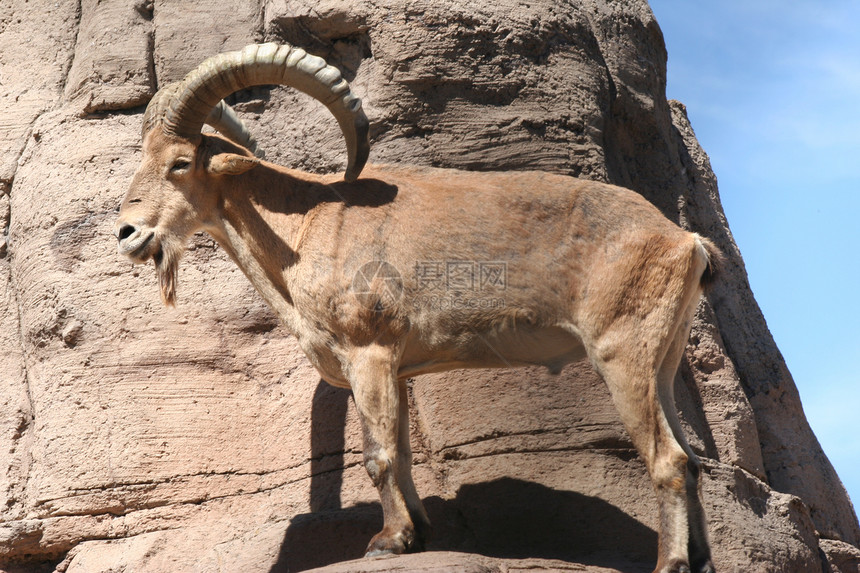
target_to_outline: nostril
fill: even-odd
[[[130,225],[121,226],[116,235],[119,241],[122,241],[128,238],[135,233],[136,230],[134,226]]]

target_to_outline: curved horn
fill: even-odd
[[[204,123],[211,126],[232,141],[247,148],[258,157],[262,157],[262,152],[257,149],[257,142],[244,123],[230,106],[222,100],[211,110]],[[156,125],[162,121],[179,86],[179,82],[173,82],[159,90],[147,105],[142,126],[142,137]]]
[[[142,125],[142,140],[148,132],[161,122],[168,107],[169,102],[174,96],[178,82],[173,82],[159,89],[149,102],[144,113]]]
[[[255,138],[244,123],[230,106],[222,100],[211,110],[204,123],[211,126],[229,139],[245,147],[260,158],[263,154],[257,148],[257,143]]]
[[[361,107],[361,100],[353,94],[340,72],[320,58],[292,46],[269,43],[247,46],[243,50],[225,53],[209,58],[189,74],[177,85],[164,87],[172,92],[161,97],[157,94],[150,104],[156,117],[162,116],[163,129],[168,133],[184,137],[195,137],[213,113],[223,113],[230,108],[220,102],[223,98],[241,89],[257,85],[280,84],[295,88],[322,102],[337,119],[347,144],[348,162],[345,179],[350,182],[357,178],[367,160],[369,152],[369,123]],[[149,113],[148,106],[145,124]]]

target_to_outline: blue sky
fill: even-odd
[[[860,292],[860,56],[860,1],[757,0],[706,2],[683,0],[653,0],[649,1],[664,34],[669,55],[667,96],[685,103],[696,135],[711,159],[731,229],[744,258],[754,294],[799,389],[808,420],[859,510],[860,506],[860,438],[855,420],[860,416]]]

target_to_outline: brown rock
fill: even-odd
[[[80,18],[73,62],[69,71],[64,92],[67,99],[75,100],[85,114],[97,111],[130,108],[145,104],[155,93],[155,81],[153,65],[151,60],[152,26],[152,7],[141,0],[83,0],[80,5]]]
[[[625,185],[639,191],[680,224],[714,238],[730,258],[722,280],[700,308],[677,384],[677,401],[690,442],[705,460],[703,487],[718,571],[858,571],[860,536],[856,514],[803,416],[798,394],[754,300],[719,202],[715,178],[680,103],[665,101],[665,50],[659,28],[645,2],[387,2],[252,0],[238,3],[14,0],[0,8],[0,228],[0,344],[0,543],[0,570],[71,572],[296,571],[325,566],[328,571],[651,571],[656,553],[656,505],[645,471],[609,402],[604,384],[586,364],[572,365],[556,377],[537,369],[457,372],[421,377],[412,383],[414,474],[436,530],[429,553],[355,562],[382,521],[377,496],[361,465],[360,431],[349,393],[322,385],[294,342],[219,248],[208,237],[196,237],[181,269],[178,309],[161,309],[152,268],[133,268],[116,254],[111,231],[116,209],[139,159],[140,111],[153,92],[214,53],[262,40],[288,40],[326,58],[350,79],[372,121],[373,161],[440,165],[472,169],[545,169]],[[272,161],[321,172],[342,169],[345,159],[340,131],[323,108],[299,93],[261,86],[232,98]]]

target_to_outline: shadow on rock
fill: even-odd
[[[640,570],[639,564],[656,562],[657,533],[601,499],[566,491],[557,491],[536,483],[507,478],[494,481],[463,486],[453,501],[430,496],[424,502],[434,527],[434,534],[428,544],[428,550],[468,552],[499,558],[545,558],[614,568]],[[299,515],[292,520],[272,573],[296,572],[361,557],[368,541],[382,527],[382,512],[378,502],[346,508]]]
[[[311,456],[310,508],[313,513],[341,509],[341,494],[345,444],[344,427],[352,391],[328,385],[325,381],[320,380],[315,391],[312,403]]]

